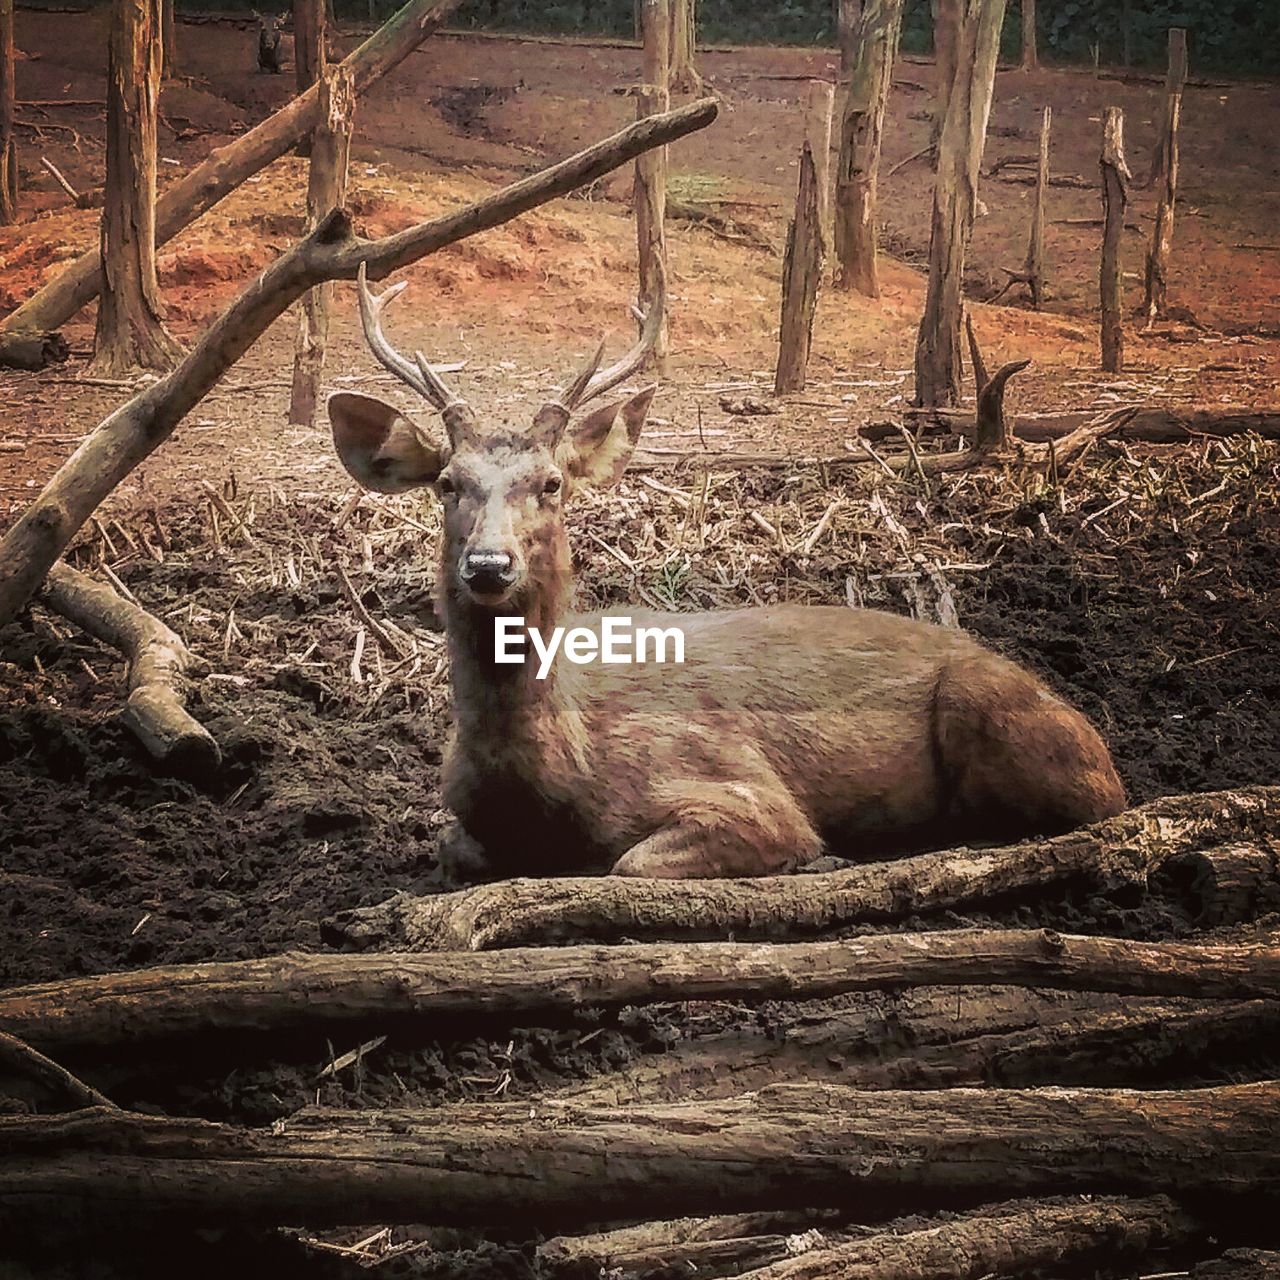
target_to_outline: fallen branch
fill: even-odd
[[[859,924],[904,919],[917,913],[964,909],[998,898],[1047,892],[1068,882],[1107,886],[1144,881],[1153,868],[1181,852],[1271,834],[1280,815],[1280,787],[1255,789],[1163,798],[1103,822],[1053,839],[1027,841],[1003,848],[932,853],[822,874],[686,882],[605,877],[500,881],[428,898],[401,894],[375,906],[343,912],[325,925],[329,935],[351,945],[404,947],[413,950],[474,950],[595,938],[688,939],[735,937],[780,940],[814,935]]]
[[[206,773],[220,764],[221,753],[213,736],[186,711],[185,698],[189,675],[199,664],[175,631],[106,584],[98,582],[61,561],[49,571],[40,598],[50,608],[102,642],[124,653],[128,660],[128,697],[120,719],[156,761],[173,771],[189,775]]]
[[[1246,1000],[1280,998],[1280,946],[1272,941],[1210,946],[1079,937],[1042,930],[967,930],[947,932],[867,936],[841,941],[767,945],[734,942],[525,948],[483,953],[332,955],[288,954],[249,961],[161,967],[13,988],[0,993],[0,1028],[48,1052],[229,1032],[293,1033],[375,1021],[468,1018],[565,1019],[582,1010],[670,1000],[814,1000],[852,992],[929,985],[1010,984],[1139,994]]]
[[[1022,1196],[1109,1192],[1203,1198],[1218,1207],[1217,1223],[1280,1191],[1280,1083],[1139,1094],[1122,1090],[958,1090],[869,1093],[833,1085],[778,1085],[732,1100],[615,1110],[544,1101],[453,1105],[422,1111],[305,1110],[267,1130],[249,1131],[212,1123],[92,1109],[57,1117],[0,1117],[0,1227],[28,1231],[40,1220],[55,1221],[60,1232],[83,1226],[135,1229],[139,1219],[178,1224],[249,1225],[429,1222],[438,1225],[544,1231],[635,1219],[801,1207],[907,1212]]]
[[[0,1066],[53,1090],[81,1107],[100,1107],[114,1109],[115,1105],[110,1099],[20,1039],[0,1031]]]
[[[1092,1260],[1109,1268],[1124,1259],[1142,1260],[1150,1251],[1185,1245],[1208,1235],[1208,1228],[1165,1196],[1134,1200],[1096,1200],[1086,1203],[1004,1205],[935,1228],[902,1233],[887,1231],[865,1239],[816,1247],[797,1256],[739,1274],[752,1280],[952,1280],[983,1280],[988,1277],[1022,1275],[1037,1269],[1062,1265],[1074,1269]]]
[[[1226,438],[1252,432],[1268,439],[1280,439],[1280,412],[1261,410],[1185,410],[1161,407],[1138,407],[1130,419],[1115,428],[1116,437],[1128,440],[1164,444],[1186,443],[1201,438]],[[1022,440],[1037,443],[1059,440],[1077,430],[1094,416],[1093,411],[1068,412],[1019,415],[1012,424],[1012,434]],[[926,413],[964,435],[974,430],[976,420],[974,411],[935,409]]]
[[[718,113],[715,100],[704,100],[665,114],[648,117],[550,167],[506,187],[476,203],[375,241],[354,236],[348,213],[334,209],[309,234],[262,272],[207,330],[174,371],[113,412],[77,449],[0,543],[0,626],[11,620],[26,603],[94,509],[130,471],[166,440],[183,418],[274,320],[311,287],[330,279],[353,279],[363,262],[371,280],[379,279],[440,248],[498,225],[625,164],[642,153],[708,125]]]

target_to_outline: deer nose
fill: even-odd
[[[513,556],[508,552],[496,550],[481,550],[465,552],[460,567],[460,577],[467,586],[480,591],[499,591],[509,586],[515,581],[516,575]]]

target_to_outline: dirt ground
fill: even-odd
[[[325,918],[400,890],[438,889],[439,769],[449,694],[431,582],[439,522],[431,497],[367,498],[341,518],[350,490],[322,430],[284,424],[292,318],[286,316],[117,496],[81,542],[81,563],[103,563],[210,663],[192,708],[220,741],[226,762],[213,778],[160,778],[114,721],[123,678],[118,660],[38,608],[0,634],[0,984],[334,944]],[[1102,443],[1056,484],[1033,472],[889,480],[875,468],[717,467],[715,450],[836,455],[862,424],[899,414],[907,398],[928,220],[927,166],[914,162],[884,181],[885,290],[880,302],[823,296],[810,389],[760,418],[728,413],[724,397],[769,396],[779,255],[681,225],[671,232],[674,372],[657,399],[647,443],[699,456],[641,474],[575,508],[571,528],[585,599],[694,609],[776,600],[862,603],[959,623],[1036,670],[1103,729],[1133,800],[1280,778],[1280,681],[1275,662],[1280,553],[1280,447],[1246,439],[1168,449]],[[1280,356],[1280,262],[1272,242],[1280,214],[1280,93],[1275,86],[1194,86],[1184,107],[1183,189],[1171,292],[1182,319],[1131,337],[1129,370],[1118,378],[1096,372],[1095,286],[1097,190],[1053,188],[1050,309],[975,307],[987,359],[1034,358],[1009,395],[1014,411],[1149,402],[1275,406]],[[448,36],[430,42],[360,108],[352,203],[364,230],[383,233],[455,204],[625,122],[638,55],[627,48]],[[369,1107],[532,1092],[615,1068],[726,1024],[752,1028],[793,1011],[670,1005],[511,1031],[457,1027],[448,1039],[393,1037],[352,1070],[317,1079],[344,1044],[238,1045],[162,1061],[75,1064],[121,1104],[260,1125],[308,1103]],[[495,414],[522,415],[605,327],[624,337],[634,238],[622,177],[419,263],[391,325],[398,343],[468,364],[454,379]],[[726,100],[720,123],[674,151],[677,191],[739,200],[741,215],[778,245],[791,192],[803,77],[830,72],[828,54],[797,50],[708,53],[704,68]],[[299,231],[303,164],[289,159],[249,184],[161,253],[172,328],[185,339]],[[34,163],[43,150],[79,188],[100,183],[102,122],[95,107],[24,108],[24,225],[0,230],[0,305],[10,306],[94,237],[94,213],[75,211]],[[1069,72],[1001,73],[987,160],[1029,151],[1041,104],[1055,107],[1055,172],[1094,178],[1101,105],[1125,106],[1134,171],[1145,168],[1159,102],[1155,86]],[[0,373],[0,458],[0,525],[129,389],[81,381],[92,317],[69,329],[76,357],[54,374]],[[179,171],[286,99],[290,80],[253,74],[247,27],[182,24],[184,82],[165,88],[162,178]],[[148,1252],[57,1255],[44,1240],[0,1246],[0,1275],[160,1275],[179,1265],[196,1274],[350,1275],[355,1267],[284,1237],[245,1239],[231,1229],[212,1238],[157,1238]],[[1186,937],[1196,924],[1172,883],[1154,891],[1010,904],[1000,920],[1140,938]],[[102,42],[81,37],[89,17],[19,13],[21,99],[98,98]],[[1023,255],[1028,187],[991,180],[973,243],[971,290],[985,298]],[[396,1275],[534,1276],[528,1242],[459,1240],[385,1268]],[[903,62],[886,139],[886,172],[924,145],[931,65]],[[348,288],[340,288],[330,383],[398,394],[362,350]],[[394,622],[414,645],[408,660],[360,644],[361,626],[338,588],[341,564],[374,614]],[[1184,1084],[1262,1078],[1280,1069],[1274,1046],[1251,1045],[1185,1072]],[[1154,198],[1136,190],[1126,253],[1138,272]],[[37,1106],[21,1087],[0,1082],[0,1110]],[[948,914],[927,927],[982,923]],[[824,533],[805,548],[834,499]]]

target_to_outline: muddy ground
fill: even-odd
[[[285,318],[112,502],[76,552],[84,566],[106,564],[209,663],[192,708],[223,746],[223,769],[202,779],[159,778],[113,719],[123,683],[119,661],[38,607],[0,637],[0,984],[333,944],[325,918],[400,890],[438,889],[439,769],[449,690],[431,592],[438,520],[431,498],[365,499],[342,519],[350,487],[331,457],[325,430],[283,425],[292,317]],[[776,599],[861,603],[958,622],[1039,672],[1103,729],[1133,800],[1280,778],[1280,681],[1275,664],[1280,545],[1280,448],[1248,439],[1170,449],[1103,443],[1053,484],[1034,471],[889,481],[874,466],[725,468],[716,451],[840,454],[862,424],[899,414],[905,401],[927,233],[927,173],[911,163],[883,185],[890,257],[879,302],[823,296],[811,389],[758,418],[729,411],[746,394],[768,401],[778,256],[689,226],[672,231],[674,368],[647,430],[655,467],[575,509],[572,530],[585,599],[707,609]],[[1126,375],[1098,375],[1091,298],[1097,191],[1054,188],[1051,310],[975,306],[988,362],[1030,354],[1037,363],[1010,391],[1011,408],[1106,407],[1122,400],[1273,405],[1280,352],[1274,228],[1280,204],[1273,137],[1280,115],[1275,86],[1195,86],[1184,109],[1184,208],[1172,285],[1183,318],[1132,338]],[[445,1041],[393,1037],[333,1080],[318,1075],[349,1043],[203,1045],[173,1059],[74,1064],[123,1105],[261,1125],[306,1103],[370,1107],[533,1092],[604,1072],[717,1028],[781,1023],[798,1012],[678,1005],[542,1028],[453,1027]],[[634,49],[451,38],[430,43],[361,108],[352,201],[365,230],[385,232],[471,197],[626,120],[632,100],[612,92],[637,75]],[[601,328],[618,327],[631,286],[632,231],[621,178],[418,264],[392,327],[399,342],[468,363],[456,380],[492,412],[521,416]],[[706,68],[730,106],[715,130],[676,149],[676,183],[688,197],[731,197],[766,242],[780,242],[804,77],[830,66],[821,52],[762,50],[708,55]],[[303,167],[290,159],[247,186],[161,254],[172,327],[185,338],[299,230]],[[17,512],[75,442],[130,390],[83,380],[92,316],[70,328],[76,359],[52,375],[0,374],[0,465],[0,524]],[[244,1239],[230,1234],[60,1254],[48,1241],[4,1242],[0,1275],[263,1274],[351,1274],[353,1266],[282,1237]],[[287,83],[248,71],[249,34],[234,25],[182,25],[189,81],[166,88],[162,173],[181,168],[285,99]],[[1054,104],[1061,172],[1093,177],[1100,105],[1125,104],[1136,169],[1149,148],[1158,99],[1152,85],[1048,72],[1000,75],[989,158],[1027,150],[1040,104]],[[1153,892],[1010,904],[1000,920],[1138,937],[1185,937],[1197,923],[1172,881]],[[0,231],[0,291],[13,303],[93,235],[93,213],[70,211],[45,177],[26,172],[28,223]],[[96,97],[101,43],[69,39],[74,16],[19,13],[23,99]],[[23,171],[42,147],[79,186],[99,182],[101,122],[94,108],[32,107]],[[992,180],[974,241],[972,291],[982,299],[1021,256],[1027,188]],[[386,1264],[393,1274],[520,1277],[536,1273],[527,1242],[460,1245]],[[890,168],[923,146],[931,66],[904,62],[885,144]],[[340,289],[331,383],[396,394],[362,351]],[[1280,1070],[1275,1048],[1256,1044],[1189,1067],[1178,1084],[1261,1078]],[[413,644],[409,659],[378,651],[338,588],[341,564],[374,616],[392,621]],[[1138,190],[1128,251],[1137,270],[1152,197]],[[18,1082],[0,1082],[0,1107],[41,1106]],[[823,536],[804,545],[838,497]],[[929,927],[982,922],[949,914]]]

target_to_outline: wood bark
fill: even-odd
[[[693,882],[574,877],[502,881],[424,898],[402,893],[376,906],[346,911],[325,925],[329,937],[349,945],[418,950],[475,950],[591,939],[801,938],[854,925],[905,919],[918,913],[968,909],[991,900],[1043,895],[1070,883],[1108,887],[1144,882],[1153,869],[1185,851],[1272,834],[1280,815],[1280,788],[1257,789],[1163,798],[1098,824],[1048,840],[1032,840],[998,849],[943,851],[827,873]]]
[[[92,1225],[136,1229],[140,1219],[176,1224],[251,1225],[421,1222],[509,1230],[554,1231],[613,1221],[807,1207],[907,1212],[1022,1196],[1100,1193],[1167,1194],[1216,1206],[1222,1223],[1280,1192],[1280,1084],[1262,1084],[1140,1094],[1122,1090],[867,1092],[831,1085],[778,1085],[726,1101],[600,1110],[547,1100],[438,1107],[427,1112],[306,1110],[261,1131],[92,1108],[63,1117],[0,1116],[0,1142],[10,1158],[0,1164],[0,1225],[12,1230],[55,1219],[61,1231]]]
[[[339,68],[323,69],[320,89],[322,119],[312,137],[308,193],[308,229],[314,229],[329,210],[342,205],[346,198],[349,154],[355,106],[350,78]],[[326,354],[332,286],[324,282],[308,292],[300,303],[288,421],[298,425],[312,425],[316,415]]]
[[[1130,174],[1125,158],[1123,142],[1123,111],[1117,107],[1107,107],[1104,112],[1102,148],[1100,159],[1104,229],[1100,261],[1101,369],[1114,373],[1122,371],[1124,362],[1122,237]]]
[[[1208,1236],[1208,1227],[1166,1196],[1137,1199],[1097,1200],[1087,1203],[1013,1203],[928,1229],[898,1233],[888,1231],[863,1239],[819,1247],[742,1274],[750,1280],[987,1280],[992,1277],[1023,1275],[1040,1268],[1068,1267],[1072,1270],[1091,1262],[1110,1267],[1123,1260],[1142,1261],[1153,1251],[1186,1245]]]
[[[1021,70],[1032,71],[1039,68],[1037,44],[1037,21],[1036,0],[1020,0],[1021,22]]]
[[[843,108],[835,199],[836,287],[878,297],[876,194],[884,122],[901,26],[902,0],[867,0],[857,29],[854,55]]]
[[[1149,327],[1167,307],[1168,270],[1172,244],[1178,177],[1179,149],[1178,139],[1183,89],[1186,76],[1186,31],[1175,27],[1169,31],[1169,78],[1164,109],[1162,134],[1158,142],[1159,159],[1153,166],[1153,180],[1161,183],[1152,239],[1146,255],[1143,310]]]
[[[43,603],[96,638],[125,654],[128,660],[128,695],[120,720],[164,769],[187,776],[205,776],[220,763],[221,753],[212,735],[188,713],[184,704],[190,675],[200,664],[175,632],[112,589],[60,561],[49,571],[42,594]]]
[[[157,113],[161,66],[161,0],[113,0],[108,45],[106,174],[100,245],[102,279],[91,369],[98,376],[119,377],[138,368],[170,369],[181,351],[164,327],[164,311],[157,282],[155,215],[157,149]]]
[[[802,147],[795,213],[789,226],[783,265],[779,350],[775,378],[775,394],[804,390],[824,255],[824,248],[814,159],[807,140]]]
[[[0,541],[0,625],[12,619],[28,600],[94,509],[132,469],[167,439],[177,425],[269,325],[312,286],[331,279],[354,279],[361,262],[367,263],[369,279],[376,280],[441,247],[500,224],[621,166],[653,146],[659,146],[711,123],[719,110],[714,100],[702,100],[665,115],[642,120],[552,166],[509,185],[478,202],[375,241],[354,237],[348,215],[335,210],[307,237],[258,275],[215,321],[175,371],[120,407],[91,433]]]
[[[637,158],[634,174],[633,195],[637,232],[640,305],[646,311],[658,288],[658,273],[666,271],[667,255],[665,228],[665,210],[667,190],[667,155],[665,147],[648,151]],[[637,120],[641,121],[670,109],[670,15],[669,0],[637,0],[637,20],[642,40],[642,86],[637,96]],[[659,376],[665,375],[669,346],[666,319],[654,349],[653,368]]]
[[[288,152],[300,138],[311,133],[320,117],[319,92],[314,87],[235,140],[218,149],[165,191],[156,203],[154,229],[156,246],[168,241],[255,173]],[[103,258],[97,245],[66,266],[0,323],[0,367],[8,363],[11,346],[30,342],[31,336],[56,330],[99,294]],[[343,61],[358,98],[439,28],[462,0],[412,0]]]
[[[1205,946],[1076,937],[1048,931],[969,930],[952,932],[870,936],[840,941],[782,944],[700,943],[522,948],[486,953],[381,953],[358,956],[290,954],[253,961],[173,966],[14,988],[0,993],[0,1028],[55,1057],[65,1049],[234,1032],[287,1034],[379,1020],[464,1018],[567,1018],[583,1008],[622,1006],[656,1000],[776,999],[811,1000],[860,991],[928,985],[1008,984],[1153,995],[1254,1000],[1280,998],[1280,946],[1269,942]]]
[[[18,177],[15,126],[15,59],[14,36],[14,0],[0,0],[0,224],[11,224],[17,217]]]
[[[915,352],[916,403],[923,406],[951,405],[959,401],[960,387],[964,265],[967,245],[976,211],[977,185],[994,85],[994,81],[1005,0],[963,0],[964,11],[960,25],[956,69],[939,143],[931,226],[928,289]]]

